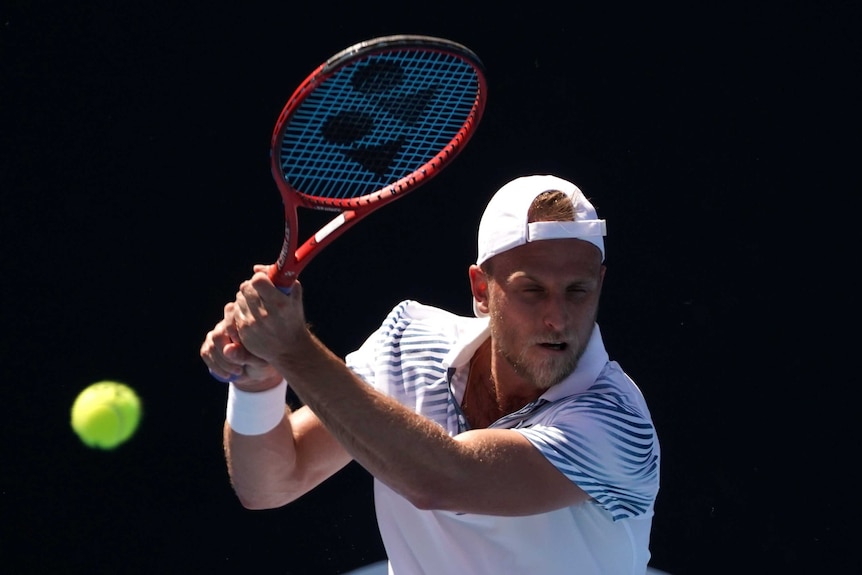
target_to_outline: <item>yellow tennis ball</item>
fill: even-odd
[[[71,409],[71,426],[83,443],[90,447],[108,450],[114,449],[131,438],[140,423],[142,408],[140,399],[134,390],[125,384],[114,381],[100,381],[85,388],[77,397]]]

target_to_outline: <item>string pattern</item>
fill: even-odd
[[[479,73],[471,62],[459,55],[433,49],[395,48],[388,51],[366,55],[341,67],[318,82],[309,84],[298,106],[282,127],[278,159],[282,178],[294,189],[307,196],[331,200],[356,199],[373,194],[393,183],[409,177],[451,146],[459,145],[465,129],[470,125],[478,102],[480,87]]]

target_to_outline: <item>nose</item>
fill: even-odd
[[[564,295],[551,295],[546,298],[543,310],[543,321],[547,327],[555,331],[561,332],[565,331],[568,322],[570,318],[567,303]]]

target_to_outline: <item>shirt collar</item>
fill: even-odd
[[[443,359],[443,364],[448,368],[460,368],[467,365],[475,352],[490,335],[489,318],[465,318],[456,326],[455,343],[448,353]]]

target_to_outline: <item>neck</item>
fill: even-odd
[[[540,396],[542,391],[533,386],[527,385],[517,376],[505,360],[492,352],[490,337],[475,352],[470,362],[468,379],[462,404],[462,410],[473,428],[484,428],[505,415],[517,411]]]

